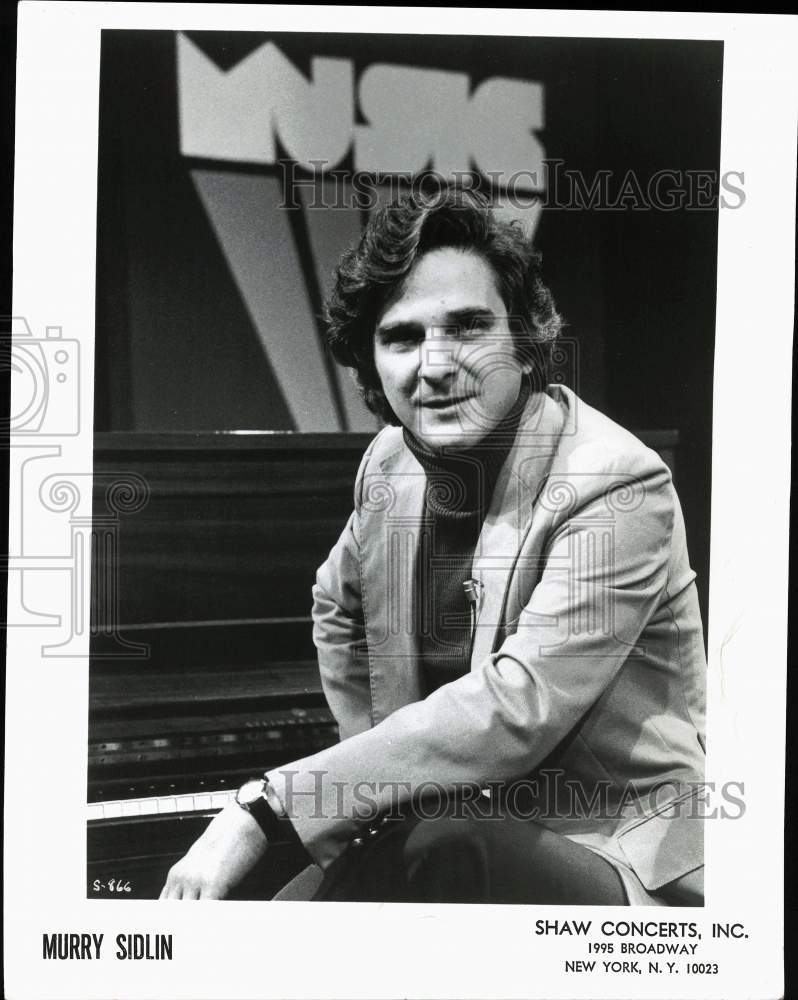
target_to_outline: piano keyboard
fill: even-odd
[[[87,803],[87,820],[92,821],[119,819],[140,816],[173,815],[191,813],[214,812],[222,809],[235,799],[235,790],[223,790],[219,791],[190,793],[100,802]],[[491,793],[489,789],[482,789],[481,794],[489,798]]]
[[[222,790],[220,791],[188,793],[100,802],[91,802],[87,804],[87,817],[89,821],[120,819],[141,816],[172,815],[190,813],[211,812],[220,810],[234,800],[235,790]]]

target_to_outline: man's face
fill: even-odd
[[[492,268],[477,252],[441,247],[422,256],[388,299],[377,321],[374,337],[374,356],[377,370],[387,401],[402,424],[431,449],[471,447],[479,442],[508,414],[519,394],[524,370],[516,354],[503,303]]]

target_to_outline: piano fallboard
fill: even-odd
[[[205,791],[210,788],[236,787],[252,775],[331,745],[337,740],[337,728],[323,698],[315,660],[257,665],[206,666],[191,670],[182,666],[142,665],[135,669],[115,667],[111,671],[95,670],[90,688],[88,775],[88,802]]]

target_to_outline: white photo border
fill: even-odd
[[[75,432],[11,441],[10,553],[43,567],[28,575],[19,606],[69,614],[70,578],[52,560],[69,556],[74,540],[59,513],[68,505],[77,519],[91,503],[99,63],[101,29],[224,30],[465,34],[723,40],[724,47],[721,171],[744,172],[745,204],[720,213],[713,428],[707,781],[744,781],[746,814],[735,822],[706,822],[707,906],[702,910],[635,911],[634,919],[698,922],[703,936],[702,961],[719,964],[715,975],[563,975],[563,962],[577,956],[573,937],[537,937],[536,919],[633,919],[609,908],[269,903],[243,902],[190,906],[144,901],[86,900],[86,722],[88,710],[88,630],[70,657],[44,657],[37,618],[9,621],[7,663],[5,854],[6,990],[8,997],[364,997],[640,997],[777,997],[783,994],[783,836],[791,385],[794,290],[795,140],[798,100],[796,23],[783,16],[402,8],[126,3],[22,3],[19,9],[16,138],[13,315],[26,319],[34,339],[44,340],[47,328],[58,327],[81,385]],[[100,961],[44,961],[43,932],[102,932],[108,944]],[[113,957],[115,936],[127,932],[172,933],[173,961],[121,963]],[[711,940],[712,921],[744,924],[744,939]],[[81,607],[89,607],[88,572],[73,583]],[[65,476],[80,484],[79,496],[64,496],[58,484]],[[25,468],[43,472],[26,480]]]

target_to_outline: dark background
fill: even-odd
[[[192,431],[226,429],[295,430],[282,390],[266,357],[191,178],[192,168],[274,175],[274,168],[192,160],[179,152],[175,34],[167,32],[104,32],[101,63],[96,362],[96,431]],[[551,207],[544,209],[535,235],[547,278],[566,321],[575,360],[565,379],[586,400],[632,430],[674,429],[680,434],[675,474],[703,606],[706,613],[710,504],[712,392],[717,246],[717,210],[572,211]],[[539,134],[547,156],[590,179],[600,170],[611,170],[615,188],[630,168],[645,182],[657,170],[718,170],[723,47],[717,42],[574,39],[482,38],[414,36],[274,35],[195,32],[188,35],[220,68],[229,69],[270,38],[307,75],[312,54],[353,59],[356,76],[370,63],[383,62],[468,72],[474,85],[491,76],[536,80],[545,86],[546,127]],[[318,307],[318,287],[310,305]]]

